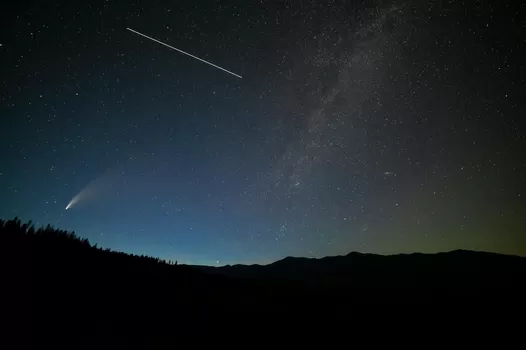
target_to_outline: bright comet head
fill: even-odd
[[[65,209],[66,210],[70,209],[77,201],[78,203],[79,197],[79,195],[76,195],[67,205]]]

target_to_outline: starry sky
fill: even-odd
[[[417,1],[105,1],[22,1],[0,13],[0,218],[15,217],[70,230],[100,246],[136,254],[146,254],[192,264],[268,263],[287,256],[319,257],[356,251],[385,254],[469,249],[526,255],[526,140],[524,135],[525,97],[524,31],[524,9],[503,2]],[[240,79],[126,30],[127,26],[241,75]],[[64,210],[74,197],[76,203]]]

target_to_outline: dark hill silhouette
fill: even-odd
[[[463,287],[481,287],[485,286],[504,287],[517,287],[522,285],[522,281],[514,277],[526,274],[526,258],[492,253],[463,250],[456,250],[447,253],[427,254],[418,253],[393,255],[389,256],[352,252],[344,256],[332,256],[319,259],[288,257],[267,265],[238,265],[218,267],[200,267],[204,271],[236,278],[248,278],[270,280],[299,281],[311,284],[317,284],[353,287],[433,287],[442,288],[448,286]]]
[[[479,252],[463,251],[435,254],[414,254],[387,256],[353,253],[347,255],[314,259],[289,257],[268,265],[210,267],[178,265],[155,258],[122,253],[96,247],[72,233],[50,227],[35,229],[31,223],[23,224],[17,218],[7,221],[0,220],[0,266],[4,320],[8,317],[13,325],[26,325],[17,342],[38,340],[39,344],[65,342],[74,348],[99,346],[103,342],[106,347],[125,347],[138,344],[150,348],[158,342],[171,344],[177,334],[219,326],[228,319],[250,324],[250,320],[261,320],[262,313],[285,314],[289,323],[294,316],[335,312],[356,312],[390,304],[403,304],[406,313],[408,305],[439,305],[465,305],[483,303],[485,310],[493,303],[501,307],[508,302],[516,310],[524,308],[524,282],[526,275],[526,258]]]

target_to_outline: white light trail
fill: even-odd
[[[242,76],[241,76],[223,68],[205,60],[191,54],[179,49],[162,42],[158,40],[148,36],[130,28],[125,28],[128,30],[139,35],[172,49],[191,57],[200,61],[207,64],[224,71],[242,80]]]
[[[66,210],[70,209],[73,205],[77,203],[81,198],[81,197],[85,190],[84,190],[80,192],[74,197],[72,199],[67,205],[65,209]]]

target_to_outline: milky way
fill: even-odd
[[[290,255],[316,257],[359,251],[383,254],[444,251],[461,248],[526,255],[524,203],[525,179],[524,95],[523,28],[520,5],[405,1],[360,2],[338,1],[213,2],[202,6],[192,1],[181,1],[176,5],[146,2],[55,3],[47,7],[36,1],[13,6],[0,15],[9,30],[0,36],[1,115],[4,122],[0,137],[0,218],[18,217],[71,230],[94,243],[117,250],[198,264],[267,263]],[[137,28],[163,43],[172,43],[217,66],[231,68],[242,80],[133,35],[125,28]],[[79,193],[90,193],[67,210],[63,209]]]

